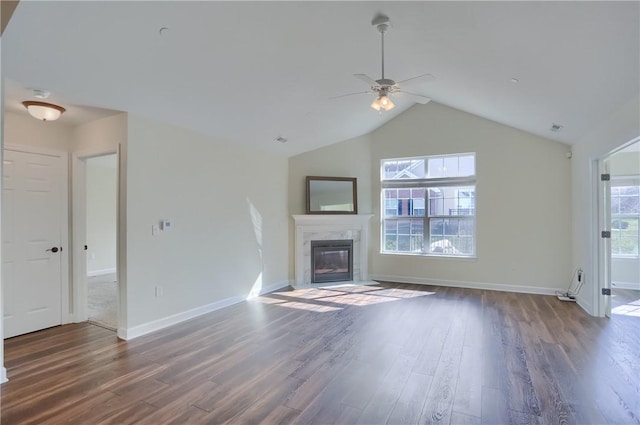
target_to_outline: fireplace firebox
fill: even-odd
[[[345,281],[353,281],[353,240],[319,240],[317,241],[311,241],[311,283],[319,283]]]

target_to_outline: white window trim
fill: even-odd
[[[477,259],[477,207],[474,206],[474,216],[429,216],[429,210],[428,189],[433,188],[459,186],[474,186],[474,192],[477,192],[477,179],[476,174],[470,176],[456,177],[443,177],[412,179],[384,179],[385,171],[384,166],[385,162],[396,161],[408,161],[418,159],[423,159],[427,162],[429,158],[460,156],[466,156],[473,155],[475,164],[476,156],[474,152],[402,158],[390,158],[380,160],[380,178],[381,182],[380,201],[380,254],[384,255],[457,259]],[[460,218],[473,219],[473,242],[471,254],[455,254],[433,253],[424,251],[425,242],[431,239],[429,223],[430,218]],[[385,219],[410,219],[423,218],[423,252],[385,251]],[[409,216],[386,216],[386,199],[384,195],[384,189],[400,189],[425,188],[425,211],[424,216],[413,217]],[[478,168],[474,165],[474,170]]]
[[[611,187],[640,186],[640,175],[617,175],[611,177]],[[611,221],[615,220],[634,219],[640,219],[640,214],[614,214],[612,211],[611,217]],[[640,258],[640,254],[620,254],[611,252],[612,258],[621,259],[636,259]],[[616,229],[611,228],[612,235]],[[640,231],[638,237],[640,245]]]

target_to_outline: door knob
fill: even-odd
[[[53,247],[51,248],[46,250],[46,251],[50,251],[54,253],[56,253],[60,250],[59,249],[58,247]]]

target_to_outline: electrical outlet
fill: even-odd
[[[161,286],[156,286],[155,289],[155,296],[158,297],[162,297],[163,295],[163,287]]]

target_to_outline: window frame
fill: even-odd
[[[636,259],[640,258],[640,248],[637,254],[622,254],[613,251],[613,244],[616,233],[620,233],[620,229],[614,229],[613,224],[614,220],[622,221],[623,220],[638,220],[638,224],[640,225],[640,212],[636,213],[621,213],[615,214],[612,210],[610,216],[611,220],[609,225],[611,233],[612,250],[611,254],[612,258],[621,259]],[[640,175],[619,175],[611,177],[611,190],[615,187],[623,187],[636,186],[640,188]],[[610,199],[610,208],[612,209],[614,204],[614,196],[611,192]],[[640,247],[640,229],[639,227],[636,237],[638,246]],[[619,196],[615,196],[615,198],[622,198]]]
[[[471,152],[462,153],[399,158],[386,158],[380,160],[380,180],[381,184],[380,199],[380,254],[387,255],[403,255],[427,257],[440,257],[462,259],[477,259],[477,181],[476,152]],[[431,243],[431,219],[437,220],[448,219],[471,220],[473,229],[471,248],[471,253],[459,254],[430,252],[426,249]],[[430,188],[454,187],[463,188],[473,187],[473,215],[430,215],[429,196]],[[422,250],[418,252],[414,251],[386,251],[386,220],[415,220],[422,219],[423,230],[422,239]],[[424,189],[424,214],[416,216],[397,215],[387,216],[387,199],[385,195],[385,189]],[[463,157],[472,155],[473,161],[474,174],[467,176],[445,177],[427,177],[429,172],[427,166],[429,159],[443,157]],[[411,161],[414,160],[425,160],[425,178],[419,178],[385,179],[385,163],[396,161]]]

